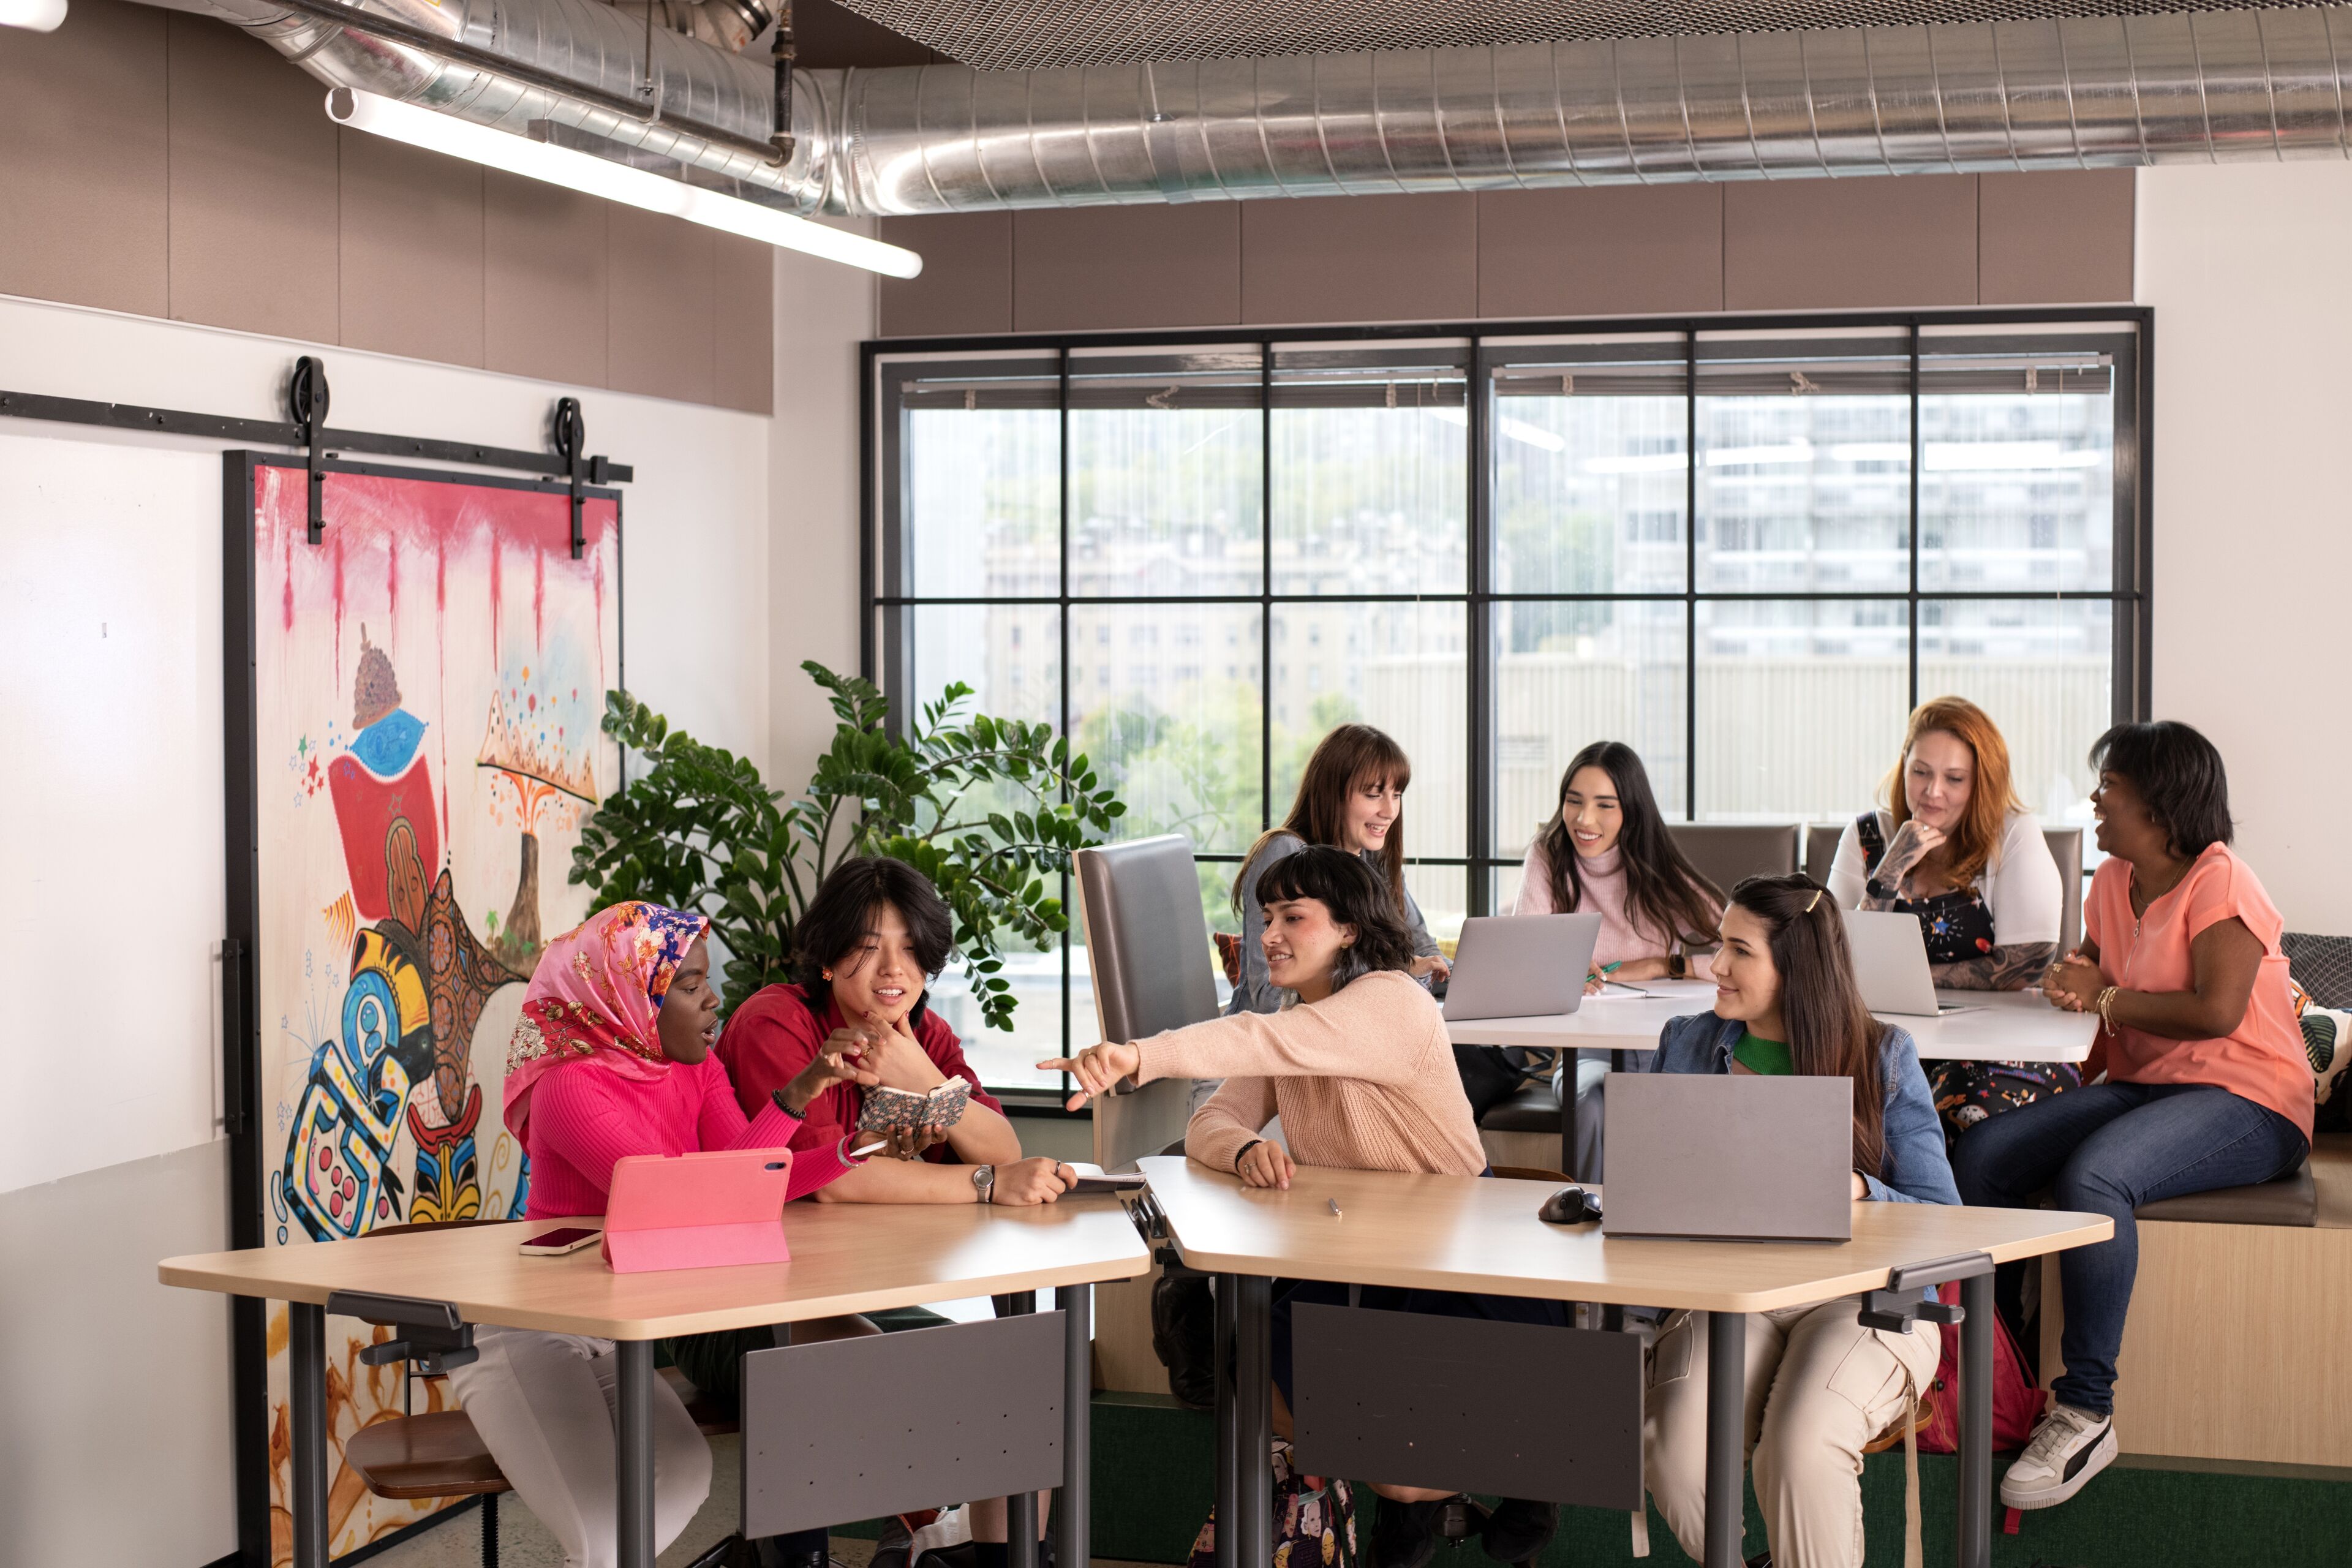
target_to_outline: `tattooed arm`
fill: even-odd
[[[1988,991],[2012,991],[2023,989],[2037,980],[2057,953],[2054,942],[2000,945],[1976,958],[1950,963],[1929,965],[1934,984],[1941,988]]]

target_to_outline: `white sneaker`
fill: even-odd
[[[2047,1508],[2068,1500],[2116,1457],[2118,1449],[2112,1420],[2062,1404],[2054,1404],[2037,1424],[2023,1452],[2006,1472],[1999,1490],[2006,1507],[2022,1510]]]

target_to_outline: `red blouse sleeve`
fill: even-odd
[[[773,986],[746,1000],[730,1019],[716,1049],[732,1079],[737,1101],[748,1116],[771,1101],[773,1091],[785,1086],[813,1061],[822,1042],[816,1022],[795,987]]]

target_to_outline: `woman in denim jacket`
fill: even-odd
[[[1911,1037],[1872,1017],[1859,998],[1841,910],[1809,877],[1750,878],[1733,890],[1722,921],[1715,1011],[1670,1021],[1646,1069],[1654,1072],[1790,1074],[1850,1077],[1854,1082],[1853,1196],[1859,1201],[1958,1204],[1940,1128]],[[1853,1299],[1747,1315],[1744,1434],[1771,1552],[1757,1561],[1782,1568],[1859,1568],[1864,1559],[1860,1479],[1864,1447],[1909,1411],[1911,1398],[1933,1378],[1941,1346],[1933,1326],[1894,1333],[1858,1324],[1858,1301]],[[1644,1436],[1649,1489],[1685,1552],[1700,1556],[1705,1520],[1706,1333],[1689,1313],[1668,1316],[1650,1354]]]

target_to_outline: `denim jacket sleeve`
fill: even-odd
[[[1885,1179],[1864,1176],[1868,1197],[1879,1201],[1958,1205],[1961,1202],[1948,1160],[1942,1128],[1911,1037],[1900,1027],[1890,1027],[1880,1050],[1885,1084],[1884,1125]]]

